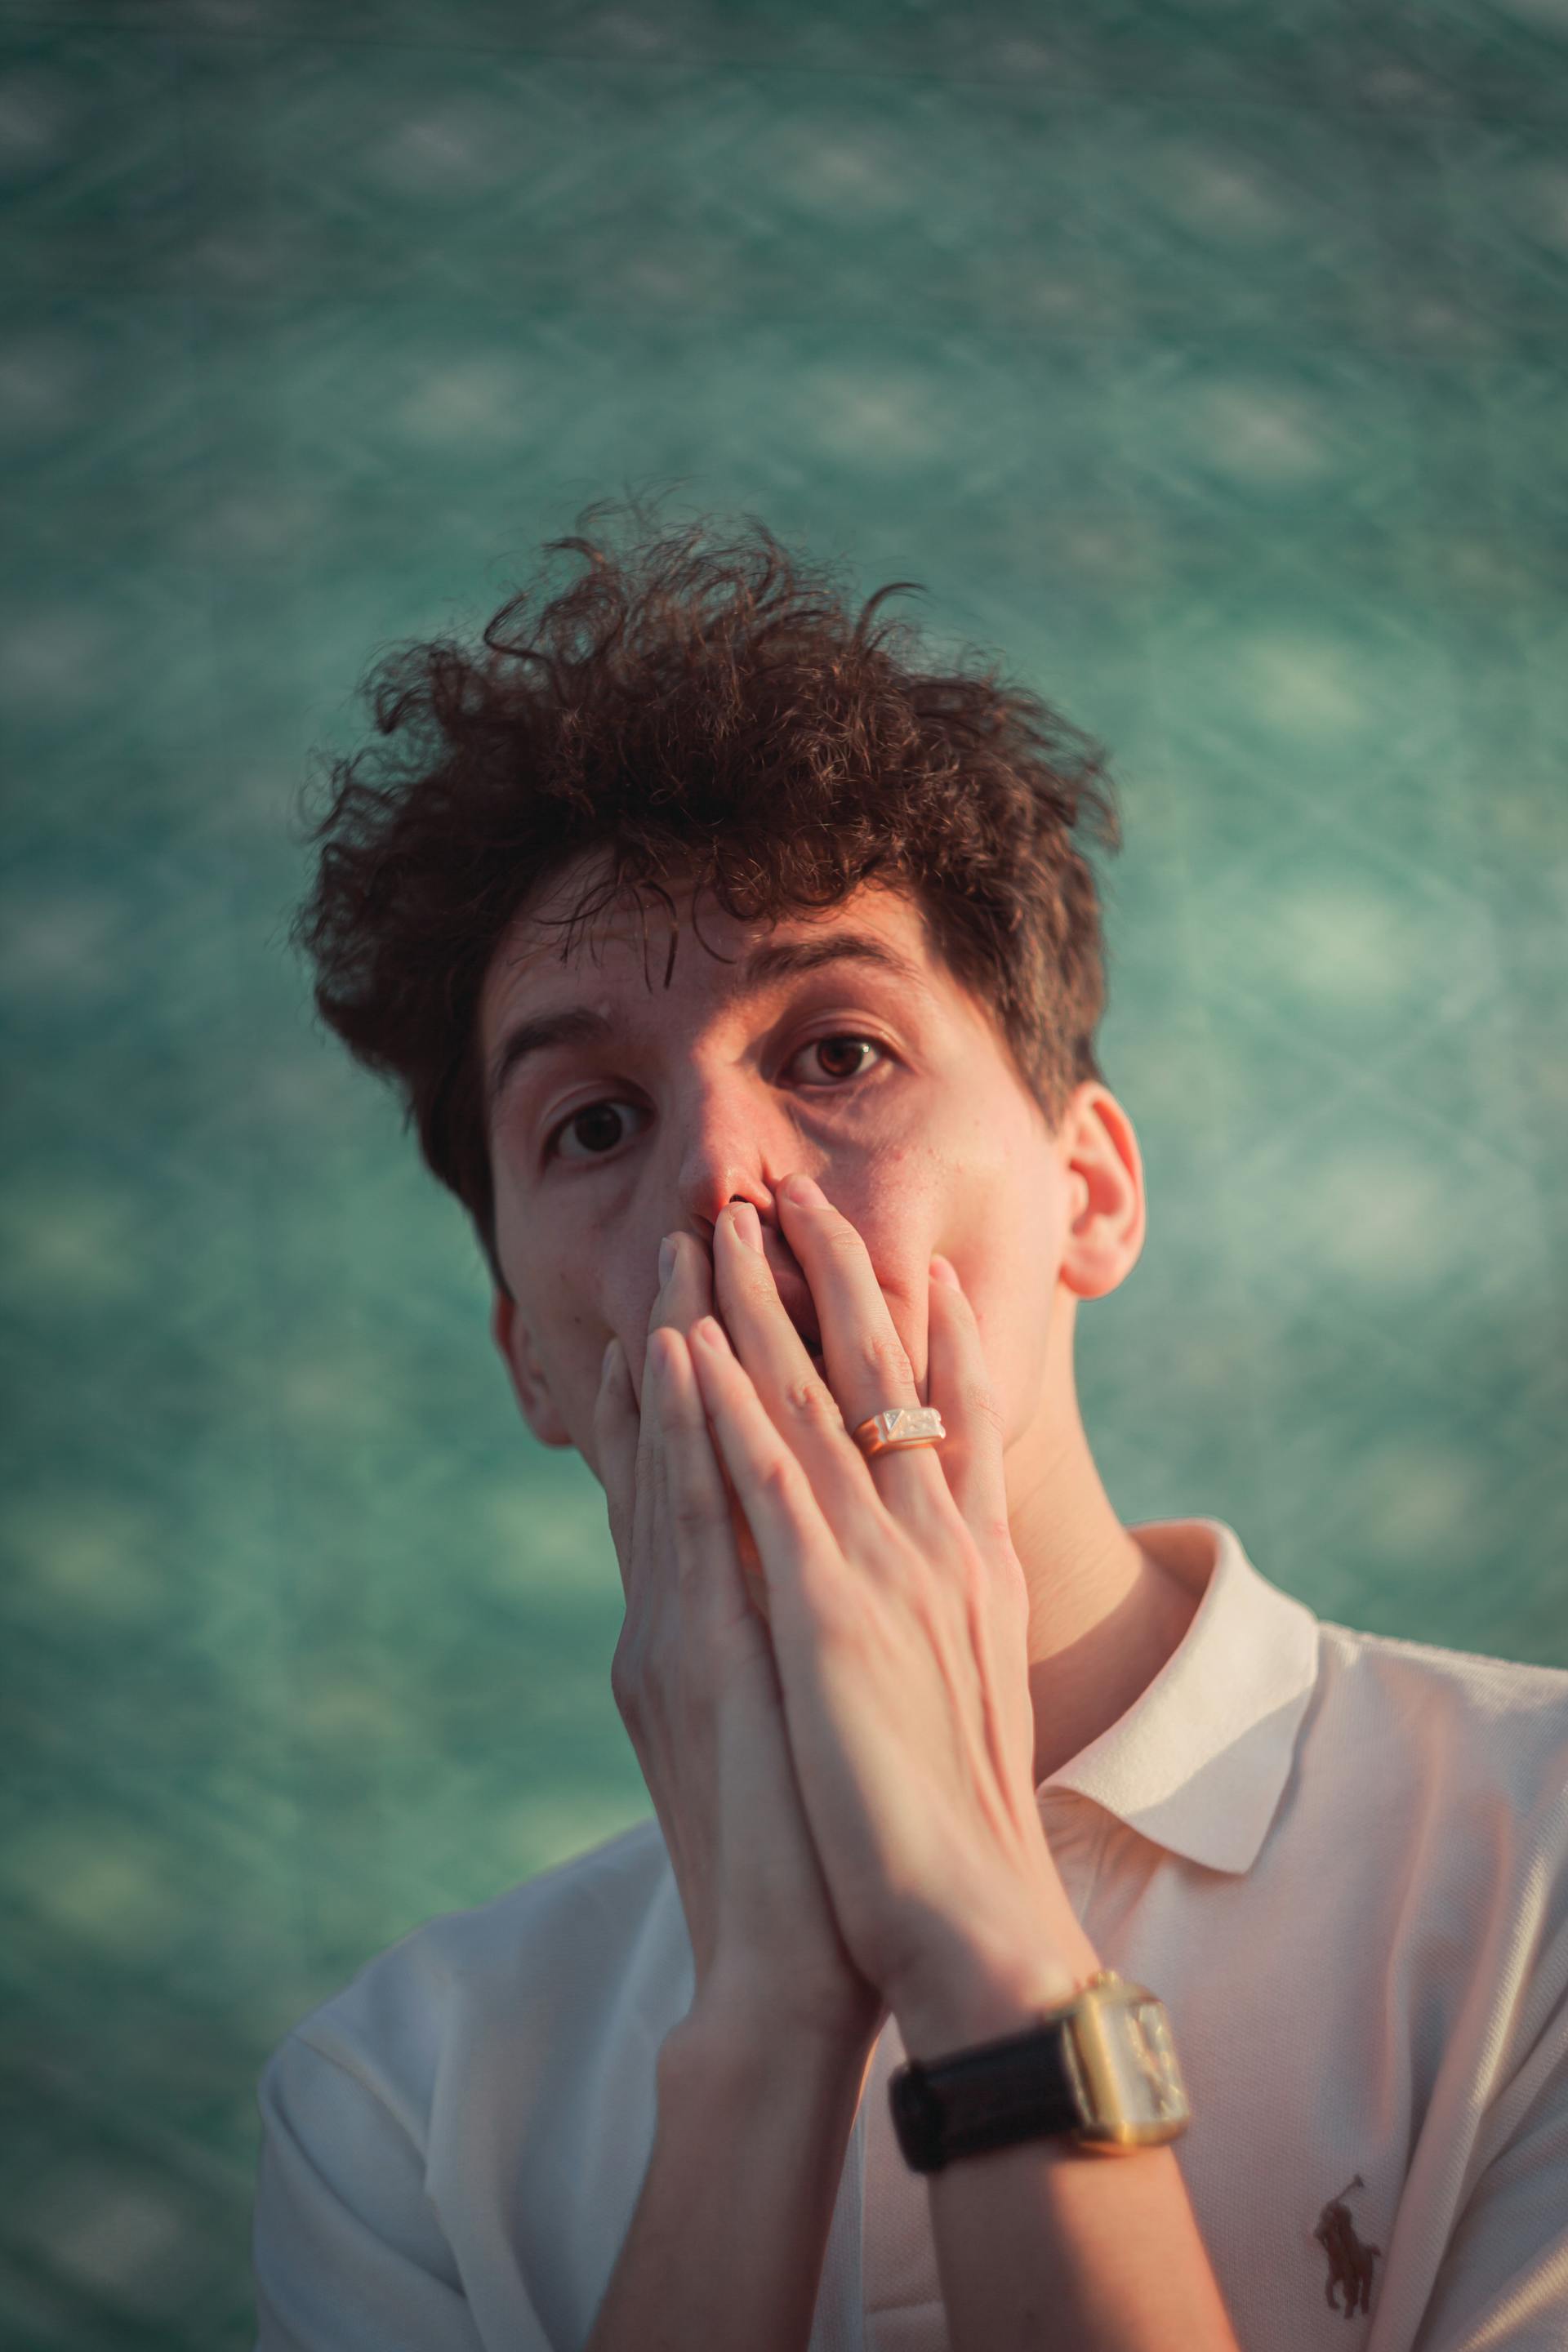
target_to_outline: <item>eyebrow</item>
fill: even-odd
[[[784,981],[845,961],[878,967],[923,992],[926,981],[918,967],[898,950],[867,933],[840,933],[826,940],[773,942],[755,949],[742,965],[731,994],[741,999],[753,996]],[[614,1018],[587,1006],[578,1005],[525,1018],[506,1030],[493,1056],[488,1079],[487,1109],[492,1118],[515,1073],[529,1057],[563,1045],[603,1042],[616,1027]]]

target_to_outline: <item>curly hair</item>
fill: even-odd
[[[1104,955],[1095,877],[1071,835],[1083,826],[1112,852],[1121,845],[1114,791],[1100,750],[1039,698],[963,651],[953,667],[933,667],[911,624],[870,619],[883,599],[920,583],[889,583],[849,615],[835,567],[792,552],[752,515],[727,537],[706,518],[662,532],[644,497],[629,496],[624,544],[584,535],[616,505],[602,499],[579,513],[577,531],[545,547],[583,556],[588,567],[546,603],[547,572],[510,597],[471,645],[443,638],[395,647],[361,682],[381,743],[328,761],[329,803],[304,835],[321,854],[289,940],[313,961],[315,1008],[357,1061],[396,1087],[428,1169],[465,1208],[501,1292],[478,1010],[492,956],[525,904],[586,851],[606,852],[565,914],[562,953],[605,906],[662,900],[674,921],[670,882],[695,883],[738,919],[768,921],[835,905],[873,877],[910,891],[951,972],[990,1006],[1024,1078],[1054,1129],[1078,1084],[1102,1077],[1092,1042],[1105,1003]]]

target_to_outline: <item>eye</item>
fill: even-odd
[[[885,1049],[872,1038],[854,1034],[834,1034],[812,1040],[791,1057],[790,1068],[805,1055],[821,1056],[816,1076],[819,1083],[824,1077],[832,1084],[864,1076],[874,1065],[867,1056],[885,1056]],[[810,1075],[801,1083],[813,1083]]]
[[[605,1098],[585,1104],[559,1124],[546,1139],[543,1157],[578,1162],[608,1157],[651,1116],[642,1106],[617,1098]],[[795,1082],[840,1087],[867,1076],[887,1055],[887,1049],[872,1038],[853,1033],[839,1033],[814,1039],[795,1051],[785,1069],[792,1072],[804,1056],[817,1056],[815,1073],[809,1069]]]
[[[648,1116],[639,1105],[608,1098],[585,1105],[567,1118],[547,1139],[546,1156],[575,1160],[605,1157],[616,1149],[628,1132],[628,1119],[638,1122]]]

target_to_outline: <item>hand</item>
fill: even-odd
[[[814,1184],[793,1192],[793,1179],[777,1194],[785,1236],[808,1281],[822,1333],[826,1378],[819,1376],[781,1302],[750,1206],[731,1204],[716,1226],[714,1272],[731,1342],[711,1317],[696,1323],[688,1344],[720,1454],[756,1542],[767,1586],[772,1639],[796,1780],[837,1923],[857,1968],[882,1991],[910,2039],[905,2012],[951,2013],[950,1997],[984,1982],[1008,1983],[1039,2001],[1068,1998],[1096,1965],[1055,1867],[1035,1801],[1026,1580],[1009,1534],[1001,1433],[973,1312],[946,1261],[935,1261],[930,1290],[928,1398],[921,1400],[862,1239]],[[949,1433],[943,1444],[865,1457],[847,1432],[876,1410],[926,1402],[938,1406]]]
[[[862,2057],[879,2032],[887,2010],[845,1949],[803,1812],[790,1757],[768,1627],[749,1596],[741,1559],[746,1531],[715,1456],[682,1333],[712,1307],[710,1258],[694,1234],[673,1235],[674,1264],[652,1307],[640,1405],[623,1351],[612,1342],[595,1410],[595,1441],[627,1605],[611,1670],[612,1688],[648,1787],[669,1854],[693,1947],[697,1995],[692,2012],[748,2031],[760,2022],[780,2036],[804,2032]]]

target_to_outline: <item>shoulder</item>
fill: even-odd
[[[500,2030],[525,2041],[558,2043],[588,2032],[639,1973],[675,2000],[689,1948],[658,1821],[650,1818],[476,1906],[432,1917],[369,1959],[347,1984],[300,2020],[268,2062],[270,2078],[297,2075],[314,2060],[356,2080],[420,2142],[437,2081],[457,2050],[472,2056]]]
[[[1521,1663],[1321,1622],[1316,1756],[1336,1756],[1342,1774],[1385,1796],[1406,1787],[1484,1807],[1502,1805],[1513,1815],[1532,1814],[1568,1847],[1568,1824],[1563,1801],[1568,1787],[1568,1670]]]
[[[476,2282],[508,2343],[540,2347],[564,2336],[543,2326],[510,2238],[522,2189],[533,2204],[543,2196],[617,2004],[638,2003],[652,2016],[683,2003],[690,1948],[658,1822],[650,1819],[482,1905],[431,1919],[370,1959],[346,1986],[305,2016],[272,2051],[258,2084],[261,2133],[254,2211],[253,2255],[260,2340],[268,2344],[479,2347]],[[609,2084],[623,2137],[636,2137],[641,2086],[625,2062]],[[547,2284],[554,2273],[542,2258],[532,2273]]]
[[[1352,1628],[1327,1620],[1319,1621],[1324,1663],[1360,1685],[1363,1694],[1375,1690],[1386,1699],[1440,1706],[1456,1719],[1504,1727],[1526,1741],[1568,1732],[1568,1669],[1533,1664]]]

